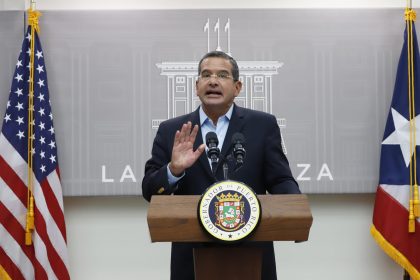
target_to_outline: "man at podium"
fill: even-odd
[[[225,52],[213,51],[204,55],[198,66],[198,78],[196,82],[196,93],[202,104],[193,112],[161,123],[153,143],[152,156],[146,163],[142,187],[143,195],[146,200],[150,201],[152,195],[200,195],[210,186],[216,182],[224,179],[228,175],[229,179],[242,182],[254,189],[257,194],[300,194],[299,186],[292,176],[288,161],[282,150],[281,143],[280,129],[274,116],[263,112],[248,109],[237,106],[233,101],[239,94],[243,85],[239,79],[239,69],[236,61]],[[193,247],[203,245],[187,243],[173,243],[171,257],[171,280],[178,280],[194,279]],[[246,140],[246,157],[239,169],[229,168],[227,173],[222,163],[226,162],[233,149],[231,138],[237,132],[241,133]],[[267,280],[277,279],[273,243],[269,242],[254,242],[256,246],[263,248],[262,279]],[[206,149],[206,144],[213,143],[212,149],[218,148],[220,152],[216,160],[207,156]],[[217,140],[212,142],[206,137],[210,131],[216,134]]]

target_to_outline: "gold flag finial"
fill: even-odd
[[[29,26],[32,26],[34,30],[36,30],[39,34],[39,27],[38,20],[39,18],[42,14],[38,11],[31,8],[29,9],[28,10],[28,22]]]
[[[411,21],[415,21],[416,19],[416,13],[413,9],[407,8],[406,7],[405,14],[405,20],[408,21],[408,20]]]

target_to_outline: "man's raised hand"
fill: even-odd
[[[187,168],[191,167],[200,156],[205,149],[205,144],[200,145],[194,152],[193,147],[199,128],[196,124],[192,129],[192,123],[188,122],[182,126],[181,130],[178,130],[175,135],[172,153],[171,161],[169,165],[169,169],[174,176],[180,176]]]

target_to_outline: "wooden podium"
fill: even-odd
[[[205,233],[199,223],[197,215],[197,205],[201,196],[190,195],[182,196],[154,195],[151,201],[147,217],[150,234],[152,242],[217,242]],[[306,195],[258,195],[261,205],[261,221],[255,232],[247,241],[307,241],[313,218]],[[202,247],[194,249],[194,260],[196,280],[219,279],[258,280],[261,276],[262,253],[259,248],[255,248],[251,246],[225,246],[221,243],[220,246]],[[224,270],[220,268],[225,259],[229,259],[229,266],[242,269]]]

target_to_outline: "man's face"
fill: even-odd
[[[214,112],[226,112],[233,102],[234,98],[239,95],[242,85],[241,81],[233,81],[232,72],[232,67],[229,61],[223,58],[217,57],[210,57],[203,60],[201,64],[201,71],[200,76],[196,83],[196,93],[202,103],[203,108],[207,113]]]

